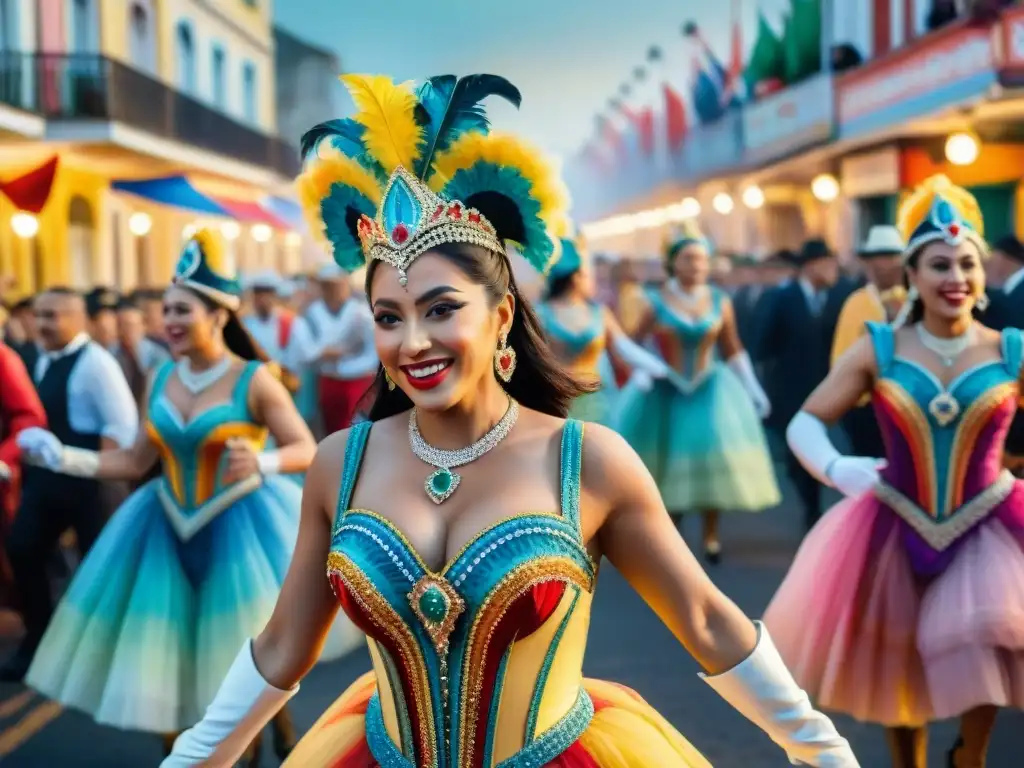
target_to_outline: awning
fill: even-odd
[[[258,203],[215,197],[216,201],[227,213],[231,217],[241,222],[251,224],[265,224],[280,230],[286,230],[291,227],[287,222],[283,221]]]
[[[130,194],[157,203],[191,211],[229,218],[234,217],[213,199],[197,191],[184,176],[172,176],[168,177],[142,180],[116,180],[111,183],[112,189]]]
[[[292,200],[276,196],[268,196],[262,200],[262,207],[268,211],[275,217],[286,224],[288,228],[299,231],[304,231],[306,227],[302,209],[299,204]]]

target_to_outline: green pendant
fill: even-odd
[[[442,591],[437,586],[430,586],[419,599],[419,606],[423,616],[431,622],[438,624],[442,622],[447,614],[448,610],[448,600]]]
[[[461,478],[459,474],[445,468],[439,468],[427,477],[424,486],[426,492],[429,498],[437,504],[441,503],[451,496],[457,488]]]

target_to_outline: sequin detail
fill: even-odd
[[[518,753],[499,764],[498,768],[540,768],[553,760],[567,750],[586,730],[594,715],[594,706],[589,694],[581,688],[575,704],[562,719]]]

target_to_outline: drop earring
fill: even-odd
[[[387,389],[390,391],[394,391],[396,387],[395,383],[391,377],[387,369],[384,369],[384,376],[386,381]]]
[[[989,297],[987,293],[983,293],[976,299],[975,306],[978,311],[983,312],[989,307],[990,303]]]
[[[497,376],[506,383],[510,381],[515,371],[517,362],[515,349],[507,345],[507,336],[502,334],[499,345],[494,354],[494,366]]]

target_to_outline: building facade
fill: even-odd
[[[5,30],[0,49],[0,179],[10,178],[59,156],[57,176],[33,237],[15,233],[9,223],[16,213],[10,201],[0,195],[0,272],[16,274],[20,295],[58,282],[82,289],[98,283],[126,288],[166,284],[185,235],[203,219],[188,207],[113,191],[112,181],[183,176],[204,194],[251,204],[271,193],[287,196],[299,166],[296,151],[278,137],[272,0],[0,0],[0,25]],[[293,267],[298,248],[296,233],[214,215],[208,222],[223,224],[242,268]]]
[[[274,29],[276,61],[278,131],[285,141],[297,147],[302,134],[312,126],[338,116],[335,99],[338,83],[337,78],[341,73],[341,64],[334,54],[311,45],[297,38],[281,28]]]

